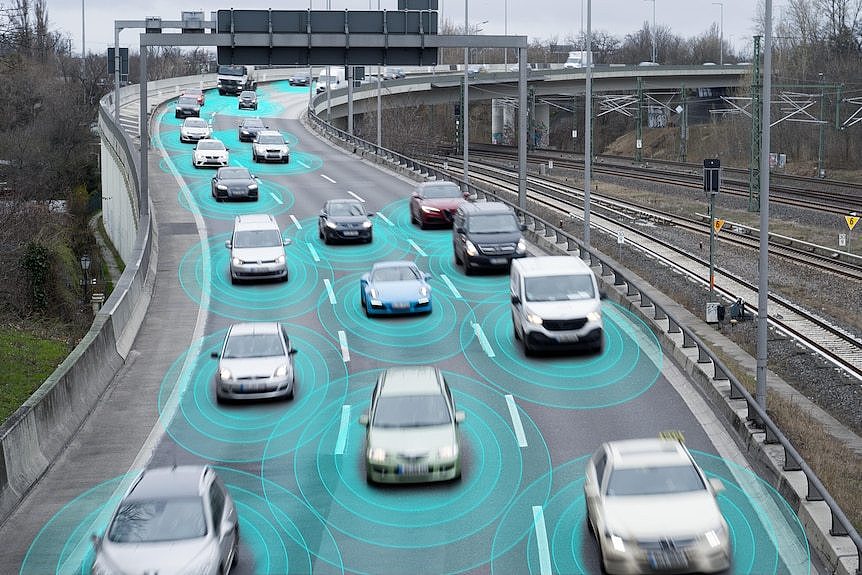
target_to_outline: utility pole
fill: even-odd
[[[718,5],[720,8],[720,35],[719,52],[720,60],[719,64],[723,66],[723,6],[724,6],[723,2],[712,2],[713,5]]]
[[[635,160],[639,165],[643,160],[642,152],[643,142],[643,111],[644,99],[642,82],[642,78],[638,77],[637,82],[637,98],[636,121],[636,149]]]
[[[462,117],[463,143],[463,177],[465,182],[469,182],[469,90],[468,86],[469,74],[469,47],[464,47],[464,79],[463,94]],[[465,35],[469,34],[469,23],[468,12],[469,0],[465,0]]]
[[[823,160],[824,152],[825,122],[825,94],[824,75],[821,71],[819,74],[819,80],[821,85],[820,104],[819,133],[818,156],[818,165],[817,178],[825,178],[824,159]]]
[[[592,67],[591,24],[591,0],[587,0],[587,17],[586,46],[587,54],[585,88],[585,143],[584,166],[584,222],[583,239],[585,248],[589,249],[590,245],[590,197],[592,150]],[[581,254],[582,258],[586,254]]]
[[[748,212],[757,212],[759,208],[761,185],[760,175],[761,167],[762,117],[762,99],[763,89],[760,60],[761,56],[761,36],[754,36],[754,45],[752,65],[751,106],[750,168],[749,179],[749,193]]]
[[[679,162],[687,162],[687,141],[688,135],[687,112],[687,103],[685,86],[682,83],[681,88],[681,100],[680,109],[678,109],[680,126],[680,141]]]

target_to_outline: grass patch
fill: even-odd
[[[125,264],[120,255],[120,254],[112,242],[104,226],[104,221],[101,215],[98,217],[97,228],[98,232],[111,253],[112,254],[121,274],[122,274],[125,269]],[[105,277],[109,277],[105,269]]]
[[[3,374],[0,384],[0,421],[4,421],[23,404],[26,400],[44,381],[68,355],[71,349],[67,341],[47,338],[27,331],[7,326],[0,326],[0,370]]]

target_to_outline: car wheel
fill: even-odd
[[[287,282],[289,278],[289,274],[287,273],[286,272],[283,278],[281,278],[281,282],[283,283]]]
[[[468,260],[464,259],[464,271],[465,275],[469,276],[473,275],[473,271],[469,264]]]
[[[457,250],[455,250],[454,253],[454,260],[456,265],[462,265],[463,263],[462,259],[459,256]]]
[[[425,218],[420,217],[419,220],[419,225],[420,229],[427,229],[427,224],[424,219]]]
[[[294,398],[294,388],[292,388],[290,392],[287,395],[286,393],[285,400],[288,401],[292,401]]]
[[[232,275],[230,275],[230,280],[232,285],[235,285],[239,283],[239,280]]]
[[[535,350],[532,346],[527,340],[525,337],[522,341],[523,345],[524,351],[525,356],[530,357],[531,357],[535,355]]]
[[[238,564],[239,558],[239,527],[237,526],[234,530],[234,534],[233,555],[231,563],[231,566],[234,567]]]
[[[368,238],[365,241],[365,243],[372,243],[373,239],[373,234],[369,234]]]
[[[415,215],[411,209],[410,215],[411,219],[410,218],[411,224],[413,224],[418,225],[418,221]]]
[[[513,329],[514,339],[519,341],[521,340],[521,336],[520,336],[516,326],[516,320],[514,314],[512,317],[513,325]]]
[[[318,229],[318,233],[319,239],[324,239],[324,234],[321,228],[319,226]]]
[[[325,231],[323,233],[323,239],[325,244],[329,244],[331,243],[331,239],[329,233]]]
[[[258,163],[259,162],[258,158],[254,153],[252,158],[254,163]]]

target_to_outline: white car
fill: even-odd
[[[252,144],[252,157],[254,162],[269,161],[274,161],[288,163],[290,156],[289,146],[280,132],[272,130],[265,130],[257,133]]]
[[[662,571],[679,572],[715,572],[729,568],[731,558],[728,526],[718,507],[715,495],[725,489],[719,479],[707,479],[682,442],[676,439],[655,438],[618,441],[603,444],[587,464],[584,488],[587,505],[587,519],[589,527],[598,540],[604,571],[613,574],[653,573]]]
[[[193,152],[193,164],[195,168],[206,167],[223,167],[228,165],[229,159],[229,149],[225,147],[224,143],[216,139],[204,139],[199,140]]]
[[[209,139],[212,135],[212,128],[206,120],[198,117],[189,117],[184,120],[180,130],[180,141],[184,143],[196,142],[202,139]]]

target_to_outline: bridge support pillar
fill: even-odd
[[[548,104],[536,102],[535,106],[533,130],[534,128],[533,139],[534,147],[548,148],[549,144],[549,136],[550,108]]]
[[[515,117],[516,107],[510,100],[504,99],[492,99],[492,144],[499,145],[513,145],[515,142]]]

